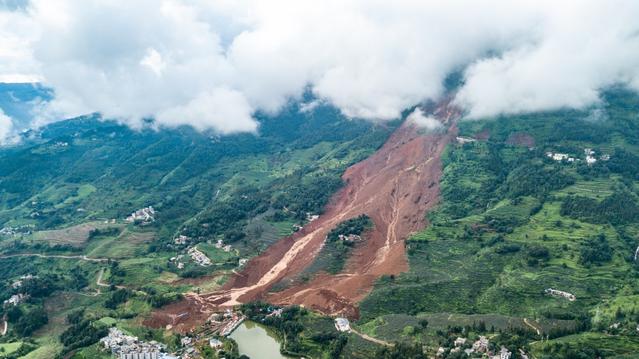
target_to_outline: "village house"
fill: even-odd
[[[474,352],[485,353],[487,353],[489,349],[489,340],[484,336],[480,336],[478,340],[474,342],[472,348]]]
[[[354,234],[350,234],[346,235],[341,234],[337,237],[341,240],[344,241],[354,242],[355,241],[360,241],[361,239],[362,238],[358,235]]]
[[[318,219],[319,217],[319,215],[310,213],[311,212],[307,212],[306,215],[306,219],[309,223],[314,221]]]
[[[126,218],[126,221],[130,223],[134,223],[147,224],[155,221],[154,217],[156,212],[152,206],[150,206],[138,210],[134,212]]]
[[[223,342],[218,339],[214,338],[211,338],[209,341],[209,345],[211,348],[219,350],[220,349],[223,347]]]
[[[21,293],[13,295],[10,298],[4,301],[4,305],[11,305],[15,306],[21,303],[27,299],[29,298],[29,296]]]
[[[203,253],[197,249],[197,245],[193,247],[189,248],[187,252],[195,262],[201,266],[208,266],[212,264],[211,260]]]
[[[460,136],[457,136],[456,139],[457,142],[461,144],[476,142],[477,140],[472,138]]]
[[[510,359],[512,355],[512,353],[506,348],[502,346],[500,350],[499,354],[492,356],[492,359]]]
[[[573,162],[577,160],[573,157],[571,157],[567,154],[561,153],[546,152],[547,157],[548,157],[556,161],[561,161],[565,160],[569,162]]]
[[[351,328],[348,319],[341,317],[339,317],[335,319],[335,326],[338,331],[343,332],[350,332]]]
[[[549,288],[544,291],[547,294],[554,296],[559,296],[567,299],[570,301],[574,301],[576,300],[576,296],[570,293],[564,291],[558,290],[556,290],[552,288]]]
[[[190,238],[184,235],[179,235],[178,237],[174,239],[174,243],[178,245],[183,245],[187,243],[190,239]]]

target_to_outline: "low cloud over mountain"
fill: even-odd
[[[451,72],[463,70],[464,82],[455,99],[471,117],[591,105],[599,100],[599,89],[621,83],[639,91],[639,2],[631,0],[601,1],[387,1],[225,0],[215,1],[193,0],[32,0],[28,2],[13,1],[0,12],[0,81],[41,81],[55,90],[56,98],[38,114],[40,123],[96,111],[136,127],[151,116],[162,126],[192,125],[199,129],[212,129],[221,133],[256,130],[255,111],[276,112],[291,98],[299,98],[309,87],[316,96],[338,107],[347,116],[379,120],[397,119],[401,111],[428,99],[438,98],[444,91],[444,80]]]

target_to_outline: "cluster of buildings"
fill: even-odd
[[[569,163],[581,161],[581,159],[573,157],[569,155],[564,153],[560,153],[546,152],[547,157],[559,162],[564,161],[571,162]],[[584,151],[585,157],[585,161],[587,165],[592,165],[597,162],[596,154],[595,151],[590,148],[585,148]],[[606,154],[602,154],[599,158],[599,160],[606,161],[610,160],[610,155]]]
[[[211,260],[202,252],[197,249],[197,245],[193,247],[189,248],[187,252],[196,263],[201,266],[208,266],[212,264]]]
[[[210,316],[207,322],[212,332],[217,334],[220,336],[227,336],[231,334],[246,318],[246,317],[236,312],[227,309],[224,313],[217,313]]]
[[[17,289],[23,286],[23,281],[26,281],[37,278],[38,277],[31,274],[27,274],[20,277],[20,278],[12,283],[11,286],[13,289]]]
[[[547,288],[544,292],[549,295],[562,297],[567,299],[570,301],[575,301],[577,297],[573,294],[564,291],[558,290],[551,288]]]
[[[126,221],[132,223],[138,223],[143,225],[146,224],[151,223],[155,221],[155,216],[154,218],[156,212],[152,206],[147,207],[143,208],[136,211],[126,218]]]
[[[187,244],[190,240],[191,239],[187,236],[183,235],[180,235],[174,239],[174,243],[178,245],[183,245]]]
[[[5,236],[9,237],[10,236],[14,236],[16,233],[15,229],[12,227],[4,227],[0,229],[0,236]]]
[[[100,342],[106,350],[110,350],[114,357],[121,359],[178,359],[178,357],[165,352],[166,346],[163,344],[153,341],[149,342],[139,341],[137,337],[127,335],[115,327],[109,329],[109,334],[100,340]]]
[[[491,351],[489,347],[490,343],[488,338],[484,336],[480,336],[472,345],[467,344],[467,338],[458,337],[454,342],[454,347],[448,352],[453,353],[457,353],[463,351],[469,357],[487,357],[491,359],[509,359],[512,357],[512,353],[506,348],[502,346],[498,352]],[[448,349],[443,347],[439,347],[437,353],[437,357],[442,357]]]
[[[226,252],[230,252],[232,250],[232,246],[229,244],[224,244],[223,240],[219,239],[218,239],[215,245],[216,248],[218,249],[222,249]]]
[[[21,293],[20,293],[13,295],[8,299],[3,302],[4,306],[11,305],[15,306],[23,302],[29,298],[29,296]]]
[[[17,236],[19,234],[23,234],[28,235],[32,233],[31,231],[33,226],[31,225],[24,225],[26,226],[12,227],[11,226],[0,228],[0,236],[11,237]]]
[[[350,234],[346,235],[341,234],[337,237],[341,240],[344,241],[360,241],[361,239],[362,238],[358,235],[354,234]]]
[[[3,302],[3,306],[16,306],[30,298],[28,294],[18,293],[13,295],[8,299]],[[38,277],[31,274],[25,274],[27,275],[22,275],[19,279],[15,280],[11,285],[11,289],[20,289],[23,285],[24,281],[29,281]]]
[[[184,263],[180,261],[184,256],[180,254],[180,255],[175,256],[170,258],[169,261],[176,264],[176,267],[179,269],[183,269],[184,267]]]
[[[310,223],[318,219],[319,217],[319,215],[308,212],[306,212],[306,219],[307,223]],[[295,232],[299,231],[303,229],[303,226],[299,224],[293,224],[293,229]]]

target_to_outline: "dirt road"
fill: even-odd
[[[359,332],[351,328],[351,332],[356,335],[357,335],[366,340],[380,345],[387,346],[393,346],[393,343],[388,342],[377,338],[375,338]]]

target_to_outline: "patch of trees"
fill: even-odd
[[[591,198],[580,196],[570,196],[564,199],[561,206],[560,213],[561,215],[593,223],[610,223],[614,225],[622,224],[635,223],[639,220],[639,207],[633,194],[625,191],[615,191],[612,195],[599,202]]]
[[[527,264],[530,266],[536,266],[550,259],[550,252],[547,247],[541,246],[535,246],[528,247],[527,252]]]
[[[328,332],[319,332],[321,333],[316,333],[310,336],[310,339],[320,345],[324,348],[328,348],[329,352],[329,356],[331,359],[335,358],[335,359],[339,358],[342,352],[348,341],[348,337],[342,333]]]
[[[240,240],[244,238],[243,228],[245,221],[249,218],[266,211],[269,207],[269,198],[265,191],[261,191],[255,187],[244,187],[235,192],[230,199],[216,204],[209,210],[204,213],[199,221],[199,225],[186,228],[184,234],[192,238],[209,237],[223,232],[225,242],[232,243]]]
[[[527,162],[514,169],[509,175],[506,182],[507,192],[510,198],[521,196],[534,196],[539,198],[543,198],[551,191],[560,189],[575,183],[574,177],[565,173],[557,165],[545,165],[541,163]]]
[[[612,259],[613,253],[612,249],[609,244],[605,234],[601,233],[596,237],[587,239],[581,244],[580,253],[580,263],[584,265],[592,265],[590,264],[600,265],[610,261]]]
[[[495,252],[498,254],[502,254],[502,255],[515,253],[520,251],[521,250],[521,246],[517,244],[513,243],[505,243],[495,248]]]
[[[19,288],[19,292],[30,296],[36,298],[42,298],[48,296],[56,290],[59,289],[58,282],[59,277],[55,275],[46,274],[41,276],[31,278],[23,281],[21,287]]]
[[[494,230],[499,233],[512,233],[514,229],[521,224],[525,223],[526,219],[521,217],[513,216],[498,216],[486,215],[483,221],[483,223],[489,226]]]
[[[350,234],[360,235],[366,230],[372,227],[373,223],[371,219],[367,215],[363,214],[359,216],[342,222],[338,224],[335,228],[331,230],[327,236],[328,241],[340,241],[339,236],[344,235],[346,236]]]
[[[118,305],[126,302],[131,296],[131,291],[127,289],[121,288],[112,292],[108,299],[104,302],[104,307],[110,309],[116,309]]]
[[[163,306],[180,300],[184,297],[179,293],[167,293],[163,294],[153,294],[148,296],[145,300],[155,308],[158,308]]]
[[[88,318],[84,318],[84,311],[81,310],[72,312],[67,318],[67,322],[71,324],[60,336],[60,341],[64,346],[63,353],[67,353],[75,349],[88,346],[98,342],[100,339],[108,334],[108,328],[103,324]]]
[[[639,179],[639,156],[620,148],[615,148],[615,149],[609,160],[604,164],[611,172],[621,174],[627,177],[635,179]]]
[[[390,347],[384,347],[378,350],[375,355],[375,358],[386,359],[425,359],[428,357],[422,352],[422,343],[411,343],[397,342],[394,346]]]
[[[13,323],[13,330],[20,336],[25,337],[29,336],[44,325],[48,323],[48,317],[46,311],[40,306],[29,308],[24,308],[17,306],[12,308],[8,314],[8,318],[11,323]]]
[[[584,343],[573,344],[563,342],[565,343],[553,343],[545,345],[542,350],[543,354],[542,359],[558,358],[573,359],[605,358],[604,352],[597,348]]]

